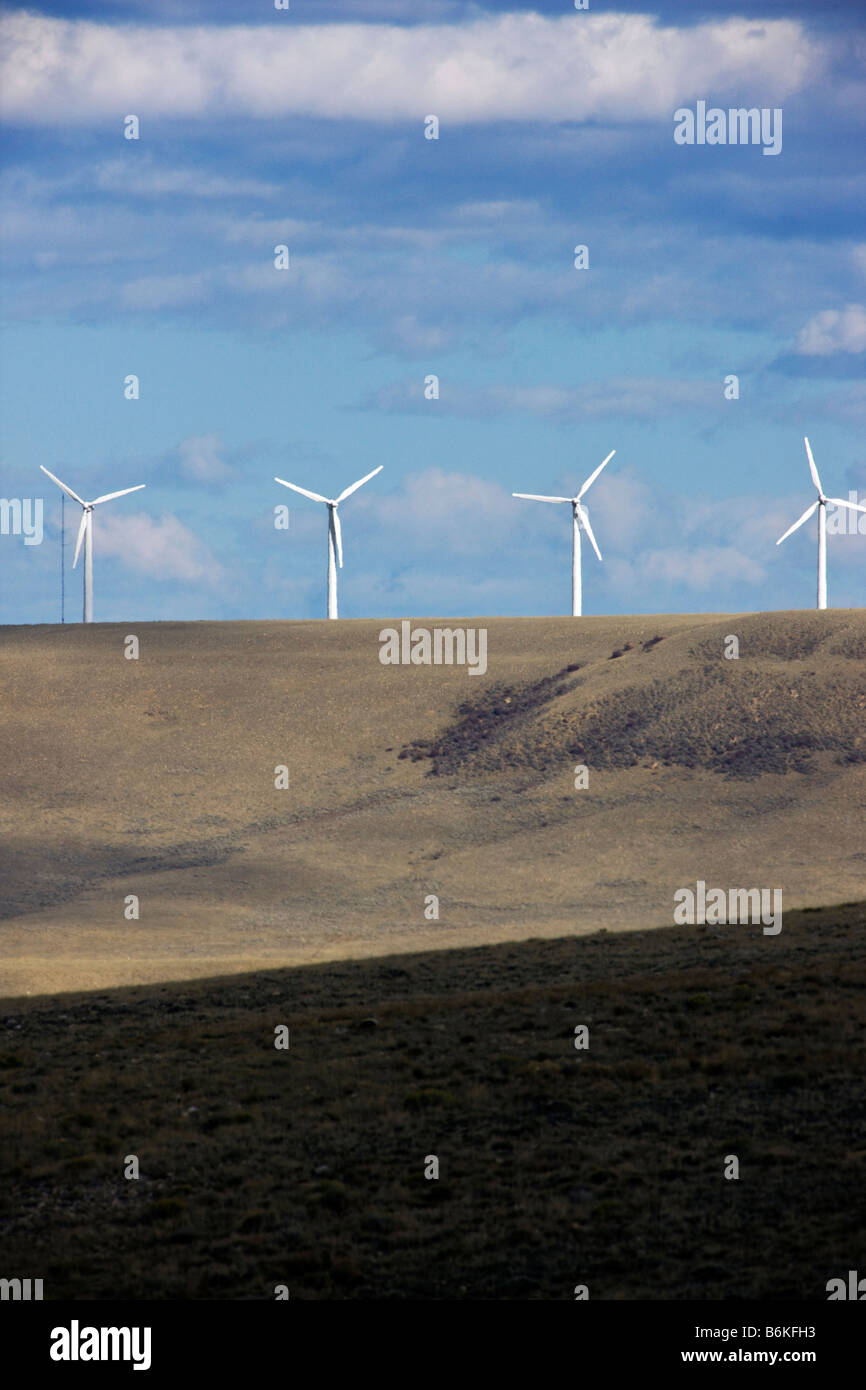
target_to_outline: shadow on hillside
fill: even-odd
[[[592,1299],[825,1299],[825,1281],[857,1265],[856,1233],[864,1202],[862,1099],[866,904],[787,914],[781,935],[764,938],[759,926],[667,928],[334,963],[213,980],[6,1003],[0,1059],[5,1138],[0,1203],[5,1264],[44,1279],[46,1299],[271,1299],[279,1283],[306,1299],[572,1299],[575,1284],[586,1283]],[[588,1027],[588,1048],[575,1049],[575,1028]],[[130,1155],[138,1157],[140,1178],[124,1179]],[[273,1046],[280,1026],[289,1028],[288,1049]],[[739,1161],[739,1179],[725,1180],[731,1155]],[[435,1154],[440,1177],[424,1178]]]

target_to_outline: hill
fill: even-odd
[[[865,912],[862,905],[791,913],[780,936],[680,927],[420,953],[18,1002],[0,1017],[0,1093],[4,1138],[0,1175],[0,1224],[6,1269],[43,1276],[46,1299],[272,1299],[279,1283],[296,1299],[571,1300],[579,1282],[597,1299],[826,1300],[826,1282],[862,1265]],[[141,1162],[137,1181],[123,1177],[130,1153]],[[739,1159],[738,1181],[724,1178],[729,1155]],[[273,1046],[279,1025],[289,1028],[287,1050]],[[438,1180],[424,1179],[430,1154],[439,1160]],[[578,1026],[587,1028],[585,1049],[574,1048]],[[757,1323],[742,1301],[735,1316]]]
[[[487,629],[487,670],[481,676],[455,665],[383,665],[379,659],[382,621],[131,624],[0,629],[3,795],[0,810],[0,991],[11,996],[209,976],[307,962],[670,924],[675,890],[702,880],[719,887],[782,887],[786,911],[864,897],[866,614],[831,610],[824,612],[697,616],[415,620],[414,627]],[[129,633],[141,643],[137,661],[123,657]],[[739,638],[739,659],[724,659],[727,635]],[[589,786],[575,789],[576,765],[587,765]],[[124,916],[129,895],[139,898],[139,919]],[[274,787],[278,766],[288,768],[288,789]],[[425,916],[432,894],[440,900],[438,921]]]

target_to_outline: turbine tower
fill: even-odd
[[[813,457],[808,438],[804,439],[811,476],[818,493],[818,499],[803,514],[779,539],[775,544],[779,545],[808,520],[817,508],[818,512],[818,558],[817,581],[817,609],[827,609],[827,552],[826,507],[828,503],[866,513],[866,507],[839,498],[829,498],[824,495],[820,478]]]
[[[336,619],[338,615],[337,592],[337,560],[341,569],[343,562],[341,528],[338,512],[338,505],[383,469],[381,465],[347,488],[335,499],[328,499],[320,495],[277,477],[275,481],[315,501],[326,503],[328,510],[328,596],[327,615],[329,619]]]
[[[585,481],[577,495],[571,498],[542,496],[531,494],[512,493],[514,497],[551,503],[571,503],[573,516],[572,600],[572,616],[581,616],[582,608],[581,559],[580,530],[584,529],[600,562],[602,557],[591,527],[586,507],[582,505],[582,498],[616,452],[614,449]]]
[[[83,620],[87,624],[93,621],[93,563],[92,540],[92,513],[95,506],[145,488],[144,484],[100,496],[89,502],[82,498],[46,468],[40,464],[41,469],[72,499],[80,504],[83,510],[78,534],[73,563],[73,568],[76,566],[83,539],[85,552],[84,581]]]

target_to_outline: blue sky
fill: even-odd
[[[511,499],[512,491],[571,493],[613,447],[616,455],[587,498],[604,563],[584,550],[585,613],[779,609],[814,605],[815,522],[777,548],[774,541],[813,499],[802,439],[808,433],[827,493],[866,501],[866,223],[866,26],[854,4],[768,3],[591,7],[585,13],[553,0],[528,8],[417,0],[293,1],[289,12],[233,0],[126,0],[78,5],[65,0],[3,14],[2,331],[0,338],[0,497],[45,499],[43,544],[0,534],[0,623],[47,623],[59,619],[59,495],[40,463],[87,497],[146,482],[146,489],[95,512],[95,619],[316,618],[325,612],[326,511],[276,485],[275,474],[330,496],[381,463],[384,471],[345,504],[341,612],[345,617],[567,613],[570,600],[569,512]],[[782,153],[766,157],[759,146],[676,145],[673,111],[697,104],[783,109]],[[830,536],[830,606],[861,606],[866,598],[866,533]],[[70,568],[78,509],[67,505],[67,619],[80,617],[80,572]],[[290,505],[290,530],[274,529],[274,506]],[[275,245],[290,247],[290,269],[274,269]],[[128,373],[140,377],[140,399],[123,398]],[[140,139],[123,138],[126,115],[139,116]],[[574,269],[575,245],[589,246],[589,269]],[[725,400],[724,378],[739,376],[739,400]],[[428,114],[440,119],[439,140],[423,138]],[[423,396],[428,375],[439,377],[439,400]]]

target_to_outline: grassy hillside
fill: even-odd
[[[701,878],[720,887],[782,886],[786,909],[862,898],[866,614],[832,611],[764,615],[462,620],[488,629],[488,672],[481,678],[455,667],[382,666],[376,622],[130,624],[0,629],[0,762],[4,792],[0,802],[0,994],[38,993],[190,978],[386,953],[670,924],[674,891]],[[727,634],[739,637],[740,660],[723,659]],[[590,787],[575,790],[574,766],[589,766]],[[138,661],[123,658],[129,632],[141,641]],[[123,915],[129,894],[141,900],[138,921]],[[288,790],[273,785],[277,765],[289,768]],[[439,920],[424,917],[429,896],[439,897]]]
[[[0,1032],[0,1106],[4,1136],[0,1202],[4,1270],[45,1279],[45,1298],[269,1299],[285,1283],[292,1299],[572,1299],[575,1284],[587,1283],[591,1299],[819,1299],[829,1278],[861,1266],[866,1172],[863,1128],[866,908],[849,907],[790,914],[778,938],[749,926],[625,932],[326,964],[205,981],[8,1003]],[[274,1050],[274,1028],[289,1026],[289,1050]],[[724,1180],[726,1156],[739,1157],[740,1179]],[[574,1050],[574,1029],[589,1026],[589,1049]],[[122,1177],[130,1153],[139,1157],[140,1179]],[[439,1157],[439,1180],[423,1177],[428,1155]]]

